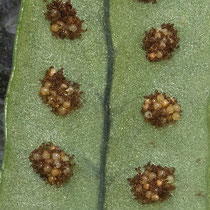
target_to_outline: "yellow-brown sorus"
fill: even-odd
[[[170,123],[178,121],[180,118],[181,110],[181,106],[180,106],[175,98],[168,96],[164,93],[159,93],[156,89],[155,93],[145,97],[145,100],[142,108],[141,111],[146,122],[148,122],[157,127],[160,127]]]
[[[83,21],[76,15],[76,10],[72,6],[70,2],[70,0],[68,0],[65,2],[59,0],[55,0],[53,1],[47,5],[47,11],[45,14],[45,18],[49,21],[51,26],[50,29],[52,33],[56,38],[60,38],[63,39],[65,38],[73,40],[74,39],[79,38],[81,37],[81,33],[87,31],[83,29],[82,30],[82,25]]]
[[[178,43],[180,39],[178,36],[178,31],[174,29],[173,24],[162,24],[161,26],[156,28],[152,28],[149,32],[145,32],[145,36],[143,40],[143,48],[146,52],[146,58],[150,61],[160,61],[166,59],[170,59],[172,56],[172,52],[178,47]]]
[[[45,76],[41,82],[42,84],[40,91],[40,97],[42,98],[43,102],[47,104],[48,106],[52,107],[52,111],[57,115],[61,116],[66,115],[70,112],[77,109],[81,106],[81,102],[80,97],[82,93],[80,90],[80,86],[78,83],[67,81],[63,75],[63,69],[59,69],[61,70],[57,71],[51,66],[46,72]]]
[[[74,155],[70,156],[67,154],[57,146],[56,147],[53,143],[49,142],[50,143],[42,143],[38,148],[31,152],[29,159],[33,168],[36,173],[40,174],[40,176],[45,182],[50,184],[59,187],[70,179],[73,175],[73,165],[74,165],[73,161]]]
[[[134,178],[129,178],[128,181],[129,181],[131,186],[131,190],[135,198],[135,199],[144,204],[154,203],[159,201],[162,202],[168,198],[171,194],[171,190],[172,191],[175,189],[174,182],[174,176],[175,168],[162,167],[161,165],[155,165],[148,162],[144,167],[144,171],[141,171],[141,167],[138,167],[136,170],[138,174],[133,177]]]

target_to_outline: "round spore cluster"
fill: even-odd
[[[57,146],[56,147],[53,143],[49,142],[50,143],[42,143],[39,148],[36,149],[30,154],[29,159],[31,161],[32,165],[33,168],[36,173],[40,174],[40,176],[45,182],[50,184],[59,187],[64,183],[68,181],[73,175],[73,164],[74,166],[73,160],[74,156],[70,156],[68,155],[62,150]]]
[[[70,2],[70,0],[68,0],[65,2],[63,2],[59,0],[55,0],[53,1],[47,5],[47,11],[45,14],[45,18],[50,21],[51,29],[52,34],[57,38],[65,39],[63,38],[65,38],[73,40],[77,38],[81,37],[81,32],[87,31],[82,29],[82,25],[83,21],[79,19],[79,18],[76,14],[76,10],[72,6]]]
[[[160,61],[165,59],[169,59],[172,57],[172,53],[177,47],[178,43],[180,39],[178,36],[178,31],[174,29],[173,24],[162,24],[161,27],[153,28],[148,32],[145,32],[145,37],[143,40],[143,48],[146,52],[146,56],[149,61]]]
[[[140,2],[148,3],[152,2],[153,4],[157,3],[157,0],[137,0]]]
[[[134,195],[135,199],[139,201],[144,204],[154,203],[159,201],[162,202],[168,198],[171,194],[171,190],[172,191],[175,189],[174,182],[174,176],[175,168],[161,167],[163,166],[158,165],[154,165],[149,163],[143,167],[145,169],[142,173],[141,168],[142,167],[138,167],[136,170],[138,174],[133,177],[128,179],[130,183],[132,189],[131,190]]]
[[[60,69],[60,70],[56,72],[56,71],[52,65],[46,72],[45,76],[41,82],[42,86],[40,90],[40,97],[42,98],[43,102],[47,104],[51,107],[52,107],[52,111],[57,115],[66,115],[70,112],[79,108],[81,105],[80,97],[82,93],[80,90],[80,85],[77,83],[70,83],[72,82],[66,80],[63,74],[63,69]]]
[[[146,122],[148,122],[157,127],[160,127],[165,125],[171,123],[175,122],[180,119],[181,110],[181,106],[180,106],[175,98],[167,96],[165,93],[159,93],[156,89],[155,93],[148,96],[145,96],[145,100],[141,111]]]

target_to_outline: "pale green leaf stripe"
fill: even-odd
[[[208,146],[207,108],[210,84],[210,0],[159,0],[157,5],[139,3],[132,0],[111,0],[110,17],[113,42],[116,56],[115,61],[113,82],[111,96],[111,127],[108,152],[107,156],[106,173],[107,188],[106,195],[106,209],[133,210],[137,209],[158,210],[201,210],[208,209],[207,204],[209,192],[207,188]],[[149,161],[153,163],[176,167],[176,184],[177,188],[170,199],[163,203],[143,206],[133,199],[129,184],[126,179],[135,175],[134,168]],[[157,129],[145,123],[140,113],[140,109],[143,102],[143,96],[150,94],[156,89],[165,92],[172,96],[176,97],[182,106],[182,119],[176,124],[161,129]],[[158,63],[149,63],[145,58],[145,53],[141,47],[144,31],[164,23],[174,23],[179,32],[180,38],[180,48],[176,50],[171,60]],[[199,197],[194,194],[201,192],[204,196]],[[200,163],[195,162],[200,158]],[[154,148],[151,143],[155,144]]]
[[[57,40],[50,35],[49,24],[44,18],[45,4],[42,0],[23,0],[22,5],[22,11],[17,34],[13,73],[12,78],[7,96],[6,107],[6,139],[4,164],[1,176],[0,195],[0,209],[10,210],[55,209],[63,210],[68,209],[96,209],[98,204],[100,159],[100,148],[102,140],[104,123],[103,102],[106,82],[107,62],[107,50],[103,25],[103,1],[99,0],[88,0],[72,1],[73,5],[77,8],[78,15],[81,19],[85,20],[84,25],[89,30],[83,36],[81,40]],[[83,96],[84,106],[78,110],[64,118],[56,116],[50,112],[48,107],[42,103],[38,95],[40,84],[39,80],[44,76],[46,69],[53,65],[58,69],[64,66],[64,73],[69,80],[75,81],[81,84],[81,88],[84,92]],[[40,145],[43,141],[52,141],[67,152],[75,155],[75,160],[76,164],[73,178],[63,187],[59,189],[45,184],[32,170],[28,157],[31,151]]]

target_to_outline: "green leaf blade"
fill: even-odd
[[[13,74],[7,95],[6,112],[6,137],[5,154],[0,187],[0,209],[94,209],[102,207],[105,195],[105,209],[196,209],[207,209],[208,193],[207,185],[208,163],[208,142],[207,109],[209,92],[210,88],[209,83],[210,76],[209,71],[210,61],[209,57],[210,41],[209,31],[210,25],[209,5],[208,0],[168,1],[161,0],[155,5],[123,0],[110,0],[110,8],[100,0],[80,1],[72,1],[88,30],[80,40],[71,41],[67,40],[57,40],[51,36],[48,22],[44,20],[45,4],[41,1],[30,1],[24,0],[22,10],[17,37],[14,62]],[[153,163],[176,167],[176,189],[170,199],[163,203],[143,206],[134,200],[127,178],[135,174],[134,167],[146,164],[150,159]],[[84,106],[80,109],[64,118],[58,117],[51,113],[46,105],[42,103],[38,95],[40,84],[39,80],[43,77],[46,69],[52,65],[58,69],[64,66],[64,73],[67,78],[73,81],[79,82],[84,93]],[[57,189],[44,183],[32,170],[28,158],[31,151],[44,141],[52,141],[66,151],[76,156],[75,160],[76,164],[73,178],[61,188]],[[153,91],[157,89],[177,98],[182,107],[183,113],[180,122],[161,129],[157,129],[145,123],[140,113],[143,97]],[[144,31],[164,23],[174,23],[179,32],[180,40],[180,48],[176,50],[172,59],[158,63],[149,63],[145,57],[145,53],[141,48]],[[111,34],[115,53],[115,61],[113,60],[111,37],[107,37],[109,25],[104,27],[104,12],[110,9]],[[106,163],[106,174],[99,174],[105,166],[100,163]],[[106,192],[102,185],[105,177],[107,185]],[[109,94],[113,75],[113,80],[110,103]],[[110,139],[108,134],[104,136],[106,126],[110,132]],[[200,191],[204,196],[196,196]],[[108,91],[108,97],[103,95]],[[107,144],[108,142],[108,153],[106,154]],[[107,124],[111,121],[111,127]],[[107,109],[110,104],[111,109]],[[115,62],[112,70],[113,61]]]
[[[209,5],[208,1],[197,1],[193,0],[187,1],[160,1],[155,5],[123,0],[111,0],[110,13],[111,26],[114,48],[116,52],[113,82],[111,96],[111,120],[112,124],[110,132],[109,147],[107,158],[106,173],[107,189],[105,205],[107,209],[184,209],[188,210],[195,209],[207,209],[208,195],[207,183],[208,161],[208,140],[207,109],[209,93],[210,69],[209,48],[210,50],[209,30],[210,26]],[[177,189],[173,192],[173,196],[163,203],[151,205],[142,205],[135,200],[131,192],[127,178],[134,176],[136,166],[145,165],[149,160],[153,163],[176,168],[176,185]],[[177,98],[182,107],[182,116],[180,121],[173,125],[158,129],[144,122],[140,110],[145,96],[150,94],[157,89]],[[144,51],[142,47],[142,40],[146,31],[163,23],[174,23],[179,32],[180,39],[180,48],[175,51],[171,60],[155,63],[151,63],[146,60]],[[204,196],[195,196],[201,191]],[[200,163],[195,162],[200,158]]]
[[[102,140],[104,117],[103,105],[104,91],[106,83],[107,51],[103,26],[103,2],[99,1],[71,1],[78,12],[78,16],[84,20],[84,27],[87,27],[88,31],[84,33],[82,39],[73,41],[67,40],[56,40],[51,34],[49,27],[49,23],[44,19],[45,5],[42,1],[28,1],[26,0],[22,2],[22,12],[18,29],[18,33],[16,42],[14,70],[9,90],[7,94],[6,115],[6,134],[5,157],[1,176],[0,197],[0,209],[7,209],[96,209],[98,204],[100,159],[100,148]],[[38,95],[41,84],[39,80],[43,78],[45,72],[52,64],[57,69],[64,68],[64,73],[68,80],[79,82],[83,93],[83,107],[65,117],[61,117],[55,116],[45,104],[43,104]],[[74,176],[69,182],[59,189],[53,186],[45,185],[38,175],[33,172],[28,159],[29,154],[43,142],[51,141],[69,153],[75,155],[75,161]]]

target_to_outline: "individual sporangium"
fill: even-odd
[[[61,116],[66,115],[70,112],[77,109],[81,106],[81,102],[80,97],[82,93],[80,90],[80,86],[78,83],[72,82],[66,80],[63,74],[63,68],[56,72],[56,71],[52,65],[46,72],[45,76],[41,82],[42,86],[40,90],[40,96],[45,104],[46,104],[51,107],[52,107],[52,111],[57,115]]]
[[[128,181],[129,181],[131,186],[131,190],[135,198],[135,199],[144,204],[154,203],[159,201],[162,202],[168,198],[171,194],[171,193],[175,188],[174,183],[175,175],[174,177],[175,168],[162,167],[161,165],[154,165],[149,162],[144,166],[144,170],[142,173],[141,168],[141,167],[136,168],[136,170],[138,174],[133,177],[134,178],[129,178]]]
[[[168,96],[164,93],[159,93],[156,89],[155,93],[148,96],[145,96],[145,100],[142,108],[141,111],[146,122],[148,122],[157,127],[160,127],[170,123],[178,121],[180,119],[181,107],[175,98]]]
[[[153,4],[157,3],[157,0],[137,0],[140,2],[148,3],[152,2]]]
[[[82,25],[83,21],[76,15],[76,10],[72,6],[70,2],[70,0],[67,0],[65,3],[59,0],[55,0],[53,1],[47,5],[47,11],[45,14],[45,18],[49,21],[50,21],[52,35],[53,35],[57,38],[65,39],[63,38],[65,38],[73,40],[81,37],[81,32],[87,31],[82,29]]]
[[[40,174],[40,176],[45,182],[50,184],[59,187],[64,183],[68,181],[73,175],[73,165],[74,165],[73,161],[74,155],[70,156],[67,154],[57,146],[56,147],[53,143],[49,142],[50,143],[42,143],[38,148],[31,152],[29,159],[33,168],[36,173]]]
[[[143,40],[143,48],[146,52],[146,57],[149,61],[153,62],[154,61],[160,61],[165,59],[169,59],[172,57],[172,53],[178,45],[178,43],[180,39],[178,36],[178,31],[174,29],[174,25],[172,24],[162,24],[161,26],[156,28],[152,28],[149,32],[145,32],[145,36]]]

